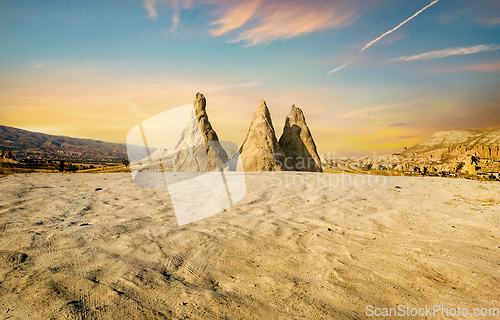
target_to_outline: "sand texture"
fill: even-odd
[[[441,178],[387,177],[385,186],[379,187],[374,182],[357,187],[354,183],[330,188],[315,180],[317,173],[267,172],[247,173],[247,193],[238,204],[214,216],[179,228],[166,189],[143,189],[133,185],[130,174],[19,174],[0,178],[0,319],[367,319],[365,306],[392,307],[402,304],[413,307],[438,304],[450,307],[500,307],[500,183]],[[338,179],[342,174],[320,174],[321,177]],[[290,184],[295,176],[296,185],[285,186],[285,176]],[[298,183],[309,176],[310,185]]]

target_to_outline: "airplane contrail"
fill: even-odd
[[[417,16],[426,9],[430,7],[439,1],[440,0],[435,0],[430,3],[430,4],[426,6],[398,25],[394,28],[386,32],[377,38],[365,45],[365,47],[359,52],[362,52],[384,37],[385,36],[393,32],[409,21]],[[337,68],[330,71],[327,75],[329,75],[338,71],[342,69],[351,63],[353,61],[351,61],[344,64]]]
[[[491,45],[478,45],[466,48],[462,47],[454,48],[449,48],[441,50],[429,52],[411,56],[405,56],[389,60],[390,62],[395,61],[426,60],[447,57],[447,56],[472,54],[480,52],[500,50],[500,46],[493,44]]]
[[[366,45],[365,46],[360,52],[361,52],[368,48],[381,39],[385,36],[393,32],[405,24],[409,21],[417,16],[426,9],[438,2],[440,0],[434,0],[428,5],[423,8],[407,19],[394,28],[388,31],[372,41]]]
[[[330,71],[330,73],[329,71],[327,75],[331,75],[330,74],[338,71],[342,69],[351,63],[351,61],[348,62],[337,68]]]

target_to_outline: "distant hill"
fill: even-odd
[[[426,156],[431,159],[437,155],[441,156],[444,154],[447,156],[459,155],[468,156],[477,156],[483,158],[491,158],[493,159],[500,158],[500,129],[493,129],[491,130],[449,130],[439,131],[435,133],[429,138],[409,148],[403,149],[400,154],[405,157]]]
[[[400,152],[395,154],[351,159],[347,158],[330,159],[325,155],[322,159],[324,168],[359,173],[368,170],[381,173],[385,170],[400,171],[407,174],[462,177],[488,179],[500,179],[500,128],[491,130],[452,130],[438,131],[427,139],[409,148],[405,148]],[[384,175],[393,173],[388,171]]]
[[[0,150],[10,149],[16,158],[35,158],[58,159],[91,160],[95,161],[112,160],[119,160],[127,156],[127,149],[125,144],[112,143],[98,140],[74,138],[63,136],[59,136],[29,131],[12,127],[0,125]],[[138,146],[136,151],[140,152],[141,150]]]

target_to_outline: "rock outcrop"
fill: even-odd
[[[429,138],[409,148],[404,149],[399,153],[406,158],[421,158],[427,160],[434,160],[442,158],[456,158],[461,161],[471,156],[487,159],[500,159],[500,129],[493,129],[491,130],[453,130],[439,131],[435,133]]]
[[[270,114],[265,101],[263,100],[255,114],[247,135],[240,149],[240,154],[242,161],[244,171],[282,171],[283,162],[285,158],[285,156],[276,138],[275,133]]]
[[[478,160],[473,156],[472,156],[465,161],[462,171],[465,173],[470,174],[475,174],[478,167],[477,168]]]
[[[352,168],[366,168],[366,164],[372,164],[370,170],[384,170],[384,168],[414,174],[440,175],[445,176],[474,175],[478,176],[491,175],[496,176],[500,171],[500,129],[490,130],[456,130],[438,131],[429,138],[409,148],[403,148],[398,154],[352,159],[338,159],[339,166],[348,166]],[[324,160],[325,166],[332,167],[334,163]],[[377,166],[377,162],[383,166]]]
[[[478,157],[488,159],[500,159],[500,146],[477,146],[472,149],[472,152],[473,150],[475,156]]]
[[[224,165],[228,162],[228,157],[225,151],[222,147],[219,141],[216,133],[212,127],[206,112],[206,100],[203,94],[197,93],[193,106],[194,106],[193,112],[188,126],[182,132],[181,137],[175,149],[175,156],[173,170],[177,172],[199,172],[218,171],[222,170]]]
[[[309,129],[306,123],[304,115],[301,109],[293,105],[290,112],[286,118],[282,135],[279,141],[279,144],[286,157],[284,164],[284,169],[292,171],[303,171],[322,172],[322,167],[320,158],[317,152],[315,144]]]

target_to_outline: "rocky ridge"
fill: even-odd
[[[490,130],[451,130],[439,131],[435,133],[429,138],[409,148],[403,149],[399,154],[405,158],[432,160],[439,158],[443,158],[443,160],[456,158],[457,160],[462,161],[472,156],[487,159],[500,159],[500,129],[494,129]]]
[[[322,156],[323,166],[334,169],[348,169],[392,170],[413,173],[452,175],[462,174],[475,175],[490,175],[497,176],[500,171],[500,128],[491,130],[449,130],[436,132],[429,138],[409,148],[404,148],[401,152],[391,155],[355,158],[329,158],[327,154]]]

